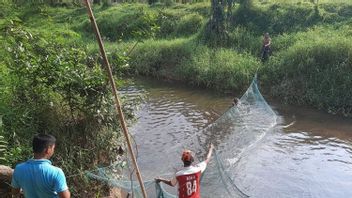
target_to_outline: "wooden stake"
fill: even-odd
[[[131,143],[128,131],[124,117],[124,115],[121,107],[119,98],[117,92],[116,85],[113,76],[111,67],[108,61],[104,47],[98,27],[94,16],[90,4],[89,0],[85,0],[86,5],[87,7],[88,15],[92,24],[99,46],[102,57],[108,73],[109,80],[111,85],[114,98],[115,102],[115,107],[116,111],[119,116],[120,123],[125,137],[132,160],[134,166],[136,170],[136,174],[140,184],[143,195],[144,198],[147,198],[147,196],[143,181],[140,173],[133,149]]]

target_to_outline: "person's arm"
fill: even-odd
[[[59,197],[62,198],[70,198],[70,192],[67,185],[66,178],[63,171],[60,169],[58,169],[57,176],[55,181],[55,185],[54,188],[56,192],[58,192]]]
[[[209,162],[214,148],[213,144],[211,144],[205,161],[207,164]]]
[[[268,42],[265,46],[266,47],[270,46],[271,44],[271,39],[269,37]]]
[[[155,180],[157,183],[162,182],[170,186],[175,186],[177,183],[176,179],[168,180],[161,178],[155,178]]]
[[[59,197],[60,198],[70,198],[70,191],[69,190],[65,190],[65,191],[58,193]]]

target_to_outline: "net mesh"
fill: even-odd
[[[169,146],[161,151],[157,151],[158,147],[147,146],[143,149],[147,151],[139,155],[138,162],[148,166],[143,166],[141,171],[148,197],[167,198],[176,198],[176,188],[154,182],[154,178],[158,176],[165,178],[171,179],[180,168],[176,168],[175,164],[180,161],[181,152],[184,148],[191,149],[196,155],[196,160],[205,158],[210,143],[214,144],[216,149],[213,156],[201,178],[201,197],[206,198],[217,197],[222,198],[249,197],[236,184],[236,163],[247,153],[263,138],[266,133],[276,125],[277,121],[277,116],[265,100],[258,89],[256,75],[251,84],[236,106],[230,108],[212,124],[202,130],[183,134],[178,141],[166,142]],[[108,167],[100,168],[86,173],[88,177],[94,179],[105,182],[112,187],[117,187],[129,193],[130,197],[143,198],[138,181],[135,177],[135,173],[127,157],[125,159]],[[156,161],[150,153],[160,155],[162,160]]]

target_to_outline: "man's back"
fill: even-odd
[[[202,162],[194,166],[187,167],[180,171],[176,173],[176,178],[178,182],[179,194],[179,198],[200,198],[200,181],[201,173],[205,170],[206,166],[206,162]]]
[[[15,170],[13,175],[12,184],[14,188],[22,188],[23,191],[26,198],[36,198],[34,197],[47,198],[58,197],[58,193],[62,192],[68,189],[66,182],[65,175],[61,169],[51,165],[51,161],[44,159],[36,160],[32,159],[20,164],[16,166]]]

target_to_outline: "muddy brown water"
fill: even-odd
[[[236,168],[236,185],[252,197],[277,197],[281,198],[288,197],[305,197],[320,198],[325,197],[348,198],[352,197],[352,119],[342,118],[307,108],[283,105],[271,100],[267,100],[269,104],[278,115],[282,121],[280,125],[285,126],[292,124],[286,128],[278,127],[264,136],[263,140],[242,157]],[[231,104],[231,96],[218,95],[205,90],[201,90],[177,85],[157,82],[143,79],[144,80],[135,80],[135,84],[123,89],[124,94],[134,97],[143,94],[143,101],[136,111],[137,121],[129,128],[138,146],[138,162],[141,170],[146,179],[151,179],[155,176],[162,174],[162,169],[155,166],[162,166],[165,154],[163,151],[177,144],[182,144],[183,139],[194,132],[202,129],[216,120]],[[180,163],[179,159],[173,159],[175,164]],[[150,163],[150,159],[154,159],[155,163]]]

